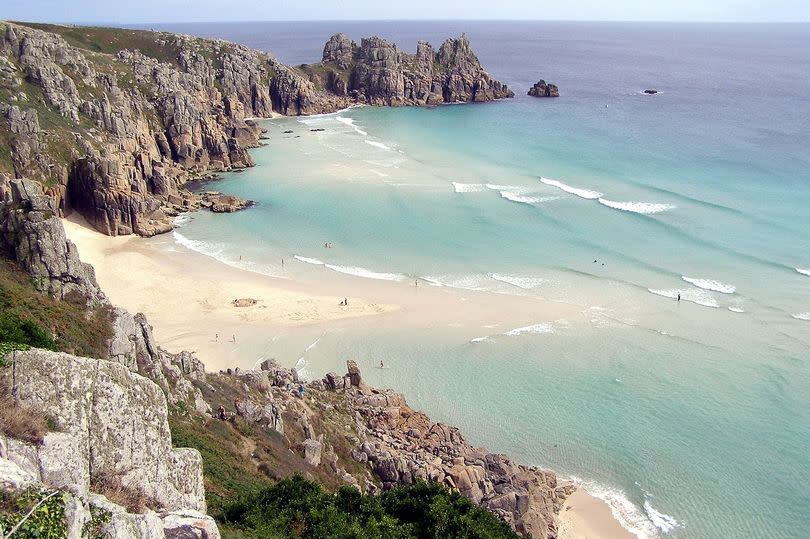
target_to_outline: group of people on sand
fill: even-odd
[[[236,339],[235,335],[236,334],[232,335],[232,340],[231,338],[230,342],[236,343]],[[215,342],[219,342],[219,334],[217,333],[215,333]]]
[[[348,305],[348,301],[347,298],[343,297],[345,298],[338,304],[341,306],[346,306]]]
[[[324,248],[331,248],[333,247],[333,243],[329,242],[325,242],[324,244]]]

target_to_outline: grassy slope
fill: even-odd
[[[54,344],[54,349],[87,357],[104,358],[108,356],[107,341],[112,337],[111,316],[110,308],[106,306],[91,308],[85,305],[83,299],[61,301],[49,297],[37,291],[29,275],[12,262],[7,260],[0,260],[0,311],[3,317],[30,321],[51,334]]]

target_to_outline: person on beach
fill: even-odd
[[[380,362],[380,368],[383,369],[384,369],[384,364],[382,360]]]
[[[236,339],[235,335],[236,334],[232,335],[232,342],[235,343],[236,343]]]
[[[216,333],[215,336],[215,342],[218,342],[218,333]]]
[[[284,260],[282,257],[281,261],[281,265],[283,269],[284,267]]]
[[[347,306],[348,305],[348,301],[347,298],[344,298],[344,306]]]
[[[677,300],[679,303],[681,299],[681,295],[679,292],[677,296]]]

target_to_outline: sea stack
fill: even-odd
[[[559,97],[559,89],[555,84],[547,83],[546,84],[545,80],[541,80],[536,83],[529,89],[528,94],[529,96],[538,97]]]

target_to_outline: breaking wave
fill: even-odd
[[[341,266],[330,264],[325,264],[326,267],[337,272],[360,277],[378,280],[382,280],[400,282],[408,278],[403,274],[394,273],[377,272],[361,267],[345,266]]]
[[[647,289],[650,293],[673,299],[676,299],[680,293],[681,300],[691,302],[703,306],[713,308],[718,308],[719,304],[713,296],[701,290],[689,289]]]
[[[517,193],[519,192],[501,191],[500,192],[501,197],[512,202],[534,205],[559,198],[560,197],[546,196],[533,196]]]
[[[728,294],[732,294],[736,291],[736,287],[734,285],[723,283],[719,281],[708,279],[702,279],[682,276],[683,280],[703,289]]]
[[[670,204],[659,203],[639,202],[623,202],[613,201],[600,197],[598,199],[599,203],[605,206],[622,211],[648,215],[649,214],[654,214],[673,209],[677,206]]]
[[[575,195],[582,198],[591,200],[598,199],[603,196],[603,193],[591,190],[573,187],[563,183],[557,180],[541,177],[540,180],[544,184],[552,186],[562,190],[567,193]]]
[[[730,306],[729,305],[728,310],[735,313],[745,313],[745,310],[739,307],[734,306]]]
[[[357,126],[352,118],[348,118],[340,116],[337,116],[335,119],[339,122],[349,126],[353,128],[355,132],[363,136],[367,136],[369,134]]]
[[[537,287],[546,282],[546,280],[538,277],[528,277],[493,273],[489,275],[494,280],[508,284],[523,289],[529,290]]]
[[[310,258],[297,255],[294,255],[294,258],[299,261],[304,263],[316,265],[324,265],[324,262],[318,259],[314,258]]]
[[[801,274],[806,276],[810,276],[810,269],[795,268],[796,271]]]
[[[390,151],[392,148],[382,143],[374,141],[366,140],[364,140],[365,143],[370,145],[381,149]]]
[[[676,519],[655,509],[647,498],[646,491],[643,510],[630,501],[624,492],[618,489],[605,487],[594,482],[581,482],[577,477],[572,477],[573,482],[580,484],[591,496],[598,498],[606,503],[610,509],[613,516],[622,527],[640,539],[652,539],[659,538],[662,533],[667,533],[680,526]]]
[[[810,321],[810,312],[803,312],[805,313],[801,313],[793,314],[792,316],[794,319],[806,321]]]

